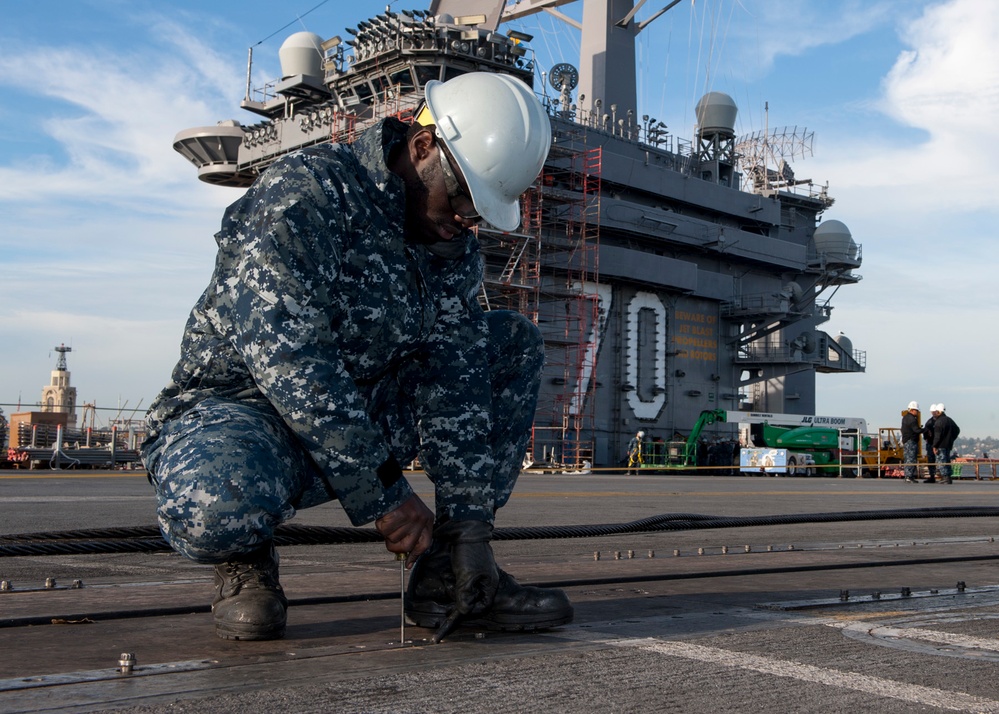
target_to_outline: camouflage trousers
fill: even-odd
[[[903,450],[904,470],[905,478],[913,480],[917,479],[917,466],[916,464],[918,456],[918,441],[911,441],[903,442]]]
[[[143,458],[157,492],[157,512],[160,531],[175,550],[198,563],[220,563],[271,540],[276,526],[291,519],[297,511],[333,500],[323,477],[306,450],[266,399],[237,401],[210,397],[165,426],[155,440],[142,446]],[[492,486],[495,509],[506,505],[520,472],[534,418],[544,358],[543,343],[538,329],[519,313],[495,311],[485,314],[490,333],[489,356],[492,404],[490,444],[493,459]],[[386,431],[385,439],[400,464],[408,464],[418,455],[420,439],[411,406],[401,397],[394,373],[361,391],[369,400],[369,416]],[[426,474],[434,483],[438,509],[451,493],[460,493],[469,487],[444,474]]]
[[[925,449],[926,455],[928,474],[929,478],[932,479],[936,477],[935,457],[934,450],[931,445],[927,444]]]
[[[951,449],[937,448],[935,452],[937,467],[937,474],[942,479],[950,479],[952,476],[952,469],[951,465],[952,457]]]

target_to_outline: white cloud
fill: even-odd
[[[98,200],[109,205],[156,211],[162,204],[188,205],[192,202],[216,201],[191,181],[191,169],[172,149],[172,140],[179,128],[208,123],[206,117],[218,117],[224,111],[233,109],[218,86],[240,87],[242,81],[234,68],[227,69],[209,47],[197,44],[177,26],[165,21],[151,29],[150,41],[123,53],[110,48],[86,46],[10,47],[0,56],[0,83],[18,91],[56,101],[59,109],[23,120],[38,122],[65,154],[65,161],[49,156],[39,161],[36,157],[0,167],[0,201],[47,202],[65,196],[75,200]]]
[[[993,211],[998,207],[993,181],[987,178],[999,161],[999,128],[994,119],[999,113],[999,45],[993,39],[999,35],[999,4],[964,0],[932,6],[902,29],[902,38],[910,48],[902,53],[885,79],[880,109],[900,124],[925,132],[923,140],[909,141],[907,146],[890,146],[863,138],[838,149],[838,159],[822,159],[826,174],[838,186],[877,188],[881,204],[897,207],[899,212],[920,214],[928,210],[938,212],[981,209]]]
[[[0,403],[9,403],[20,394],[25,406],[36,403],[55,361],[45,357],[60,341],[75,346],[68,363],[81,401],[97,401],[100,407],[151,399],[167,380],[177,354],[185,317],[210,276],[221,209],[239,195],[237,191],[207,187],[196,180],[195,170],[171,149],[176,131],[233,116],[243,82],[241,57],[228,63],[172,20],[146,15],[128,28],[134,33],[127,48],[94,45],[78,37],[50,44],[5,42],[0,50],[0,82],[8,96],[23,96],[21,116],[6,111],[1,120],[20,122],[45,135],[48,141],[31,143],[35,156],[20,152],[0,164],[0,242],[5,258],[4,302],[0,305],[0,327],[4,348],[0,353]]]
[[[928,5],[921,15],[904,21],[898,33],[905,47],[882,82],[883,94],[876,106],[898,126],[909,130],[903,140],[888,145],[873,133],[839,134],[832,157],[828,152],[815,160],[816,172],[829,178],[838,201],[829,216],[845,220],[864,249],[864,282],[837,295],[837,313],[857,348],[868,352],[868,372],[862,376],[819,377],[820,397],[824,412],[848,409],[875,416],[880,426],[896,425],[898,412],[910,399],[945,402],[967,436],[999,434],[994,398],[999,389],[987,356],[999,352],[999,334],[992,327],[999,308],[999,297],[994,290],[994,238],[999,206],[994,187],[999,156],[999,129],[993,119],[999,112],[999,4],[963,0]]]
[[[756,79],[770,72],[779,57],[798,57],[815,48],[837,45],[882,25],[897,11],[897,0],[865,1],[855,0],[841,1],[833,5],[795,0],[765,0],[754,2],[735,1],[727,8],[724,3],[703,3],[700,21],[710,29],[720,46],[715,52],[719,54],[727,49],[731,56],[721,58],[731,73],[742,81]]]

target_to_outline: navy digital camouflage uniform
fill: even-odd
[[[451,241],[422,246],[404,237],[405,184],[386,167],[390,151],[404,148],[406,125],[388,118],[363,134],[352,146],[328,145],[309,148],[280,159],[226,212],[217,239],[219,248],[212,281],[190,314],[173,377],[148,412],[149,435],[141,452],[157,490],[159,526],[174,549],[198,562],[217,563],[260,546],[298,510],[337,498],[354,525],[368,523],[398,508],[413,494],[399,467],[418,455],[435,488],[437,519],[493,521],[496,509],[506,504],[518,476],[535,411],[544,351],[539,329],[523,316],[509,311],[482,312],[477,300],[483,276],[478,242],[469,230]]]
[[[916,479],[917,475],[918,447],[921,431],[918,417],[907,410],[903,414],[900,432],[902,441],[905,479],[912,481]]]
[[[952,475],[952,455],[953,446],[960,433],[960,429],[954,421],[945,412],[941,412],[939,417],[936,417],[933,427],[934,438],[933,443],[938,466],[937,471],[940,479],[947,483],[951,483]]]

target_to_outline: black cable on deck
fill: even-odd
[[[763,516],[719,516],[679,513],[658,515],[625,523],[552,526],[496,528],[493,534],[493,540],[539,540],[612,536],[630,534],[799,524],[881,520],[944,518],[974,518],[999,516],[999,507],[942,507],[864,511],[767,515]],[[171,550],[155,525],[130,528],[93,529],[0,535],[0,557],[89,554],[165,552]],[[350,544],[383,542],[382,536],[373,528],[330,527],[284,524],[276,528],[274,541],[277,546]]]

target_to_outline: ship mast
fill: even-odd
[[[595,0],[583,0],[583,20],[582,25],[555,9],[574,0],[521,0],[506,6],[500,20],[506,22],[544,11],[581,30],[578,95],[579,106],[598,116],[605,114],[612,123],[627,116],[629,111],[637,116],[636,63],[635,40],[638,34],[652,22],[681,1],[674,0],[642,22],[635,22],[634,17],[646,0]],[[468,5],[465,3],[440,1],[434,5]]]

